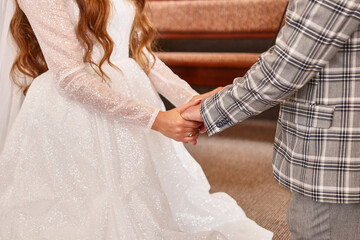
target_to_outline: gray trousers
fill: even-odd
[[[288,224],[291,234],[291,240],[345,240],[360,240],[360,204],[335,204],[315,202],[311,198],[303,196],[294,192],[292,194],[292,199],[288,211]]]

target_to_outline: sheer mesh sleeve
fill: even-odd
[[[67,0],[20,0],[19,5],[26,15],[36,35],[50,71],[54,74],[58,89],[66,96],[80,102],[86,106],[105,115],[118,120],[139,125],[145,127],[150,128],[157,115],[159,110],[139,103],[124,96],[119,93],[114,91],[101,81],[100,77],[88,69],[89,68],[83,61],[83,52],[75,31],[76,26],[72,22],[68,10]]]
[[[183,80],[178,76],[158,58],[156,56],[156,59],[147,52],[147,56],[150,60],[151,64],[155,63],[148,75],[153,84],[158,92],[170,101],[170,102],[176,106],[180,106],[188,102],[193,97],[199,94],[194,90],[193,90],[187,82]]]

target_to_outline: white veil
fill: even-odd
[[[16,45],[11,36],[10,29],[10,22],[15,10],[15,0],[1,0],[0,11],[0,153],[2,152],[6,136],[21,106],[24,97],[22,93],[17,86],[13,84],[10,77],[10,73],[11,67],[15,59],[17,51]]]

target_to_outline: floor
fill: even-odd
[[[290,192],[286,189],[277,184],[272,175],[272,148],[276,126],[276,122],[265,120],[248,120],[217,135],[209,137],[204,134],[199,138],[199,142],[197,146],[186,145],[189,151],[200,164],[204,170],[212,187],[211,191],[216,192],[221,191],[230,194],[244,210],[248,217],[254,220],[261,226],[274,232],[274,240],[288,240],[290,235],[286,222],[286,215],[287,209],[290,199]]]

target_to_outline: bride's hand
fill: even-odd
[[[181,117],[181,113],[185,111],[188,108],[195,105],[200,104],[201,100],[196,100],[188,103],[180,107],[167,111],[160,111],[153,124],[152,129],[157,131],[168,137],[180,142],[186,143],[190,142],[194,145],[196,145],[200,130],[199,129],[202,123],[191,121],[185,120]]]
[[[213,90],[203,94],[194,96],[190,101],[193,101],[199,99],[205,100],[206,99],[218,92],[224,89],[224,87],[217,87],[217,88]]]

